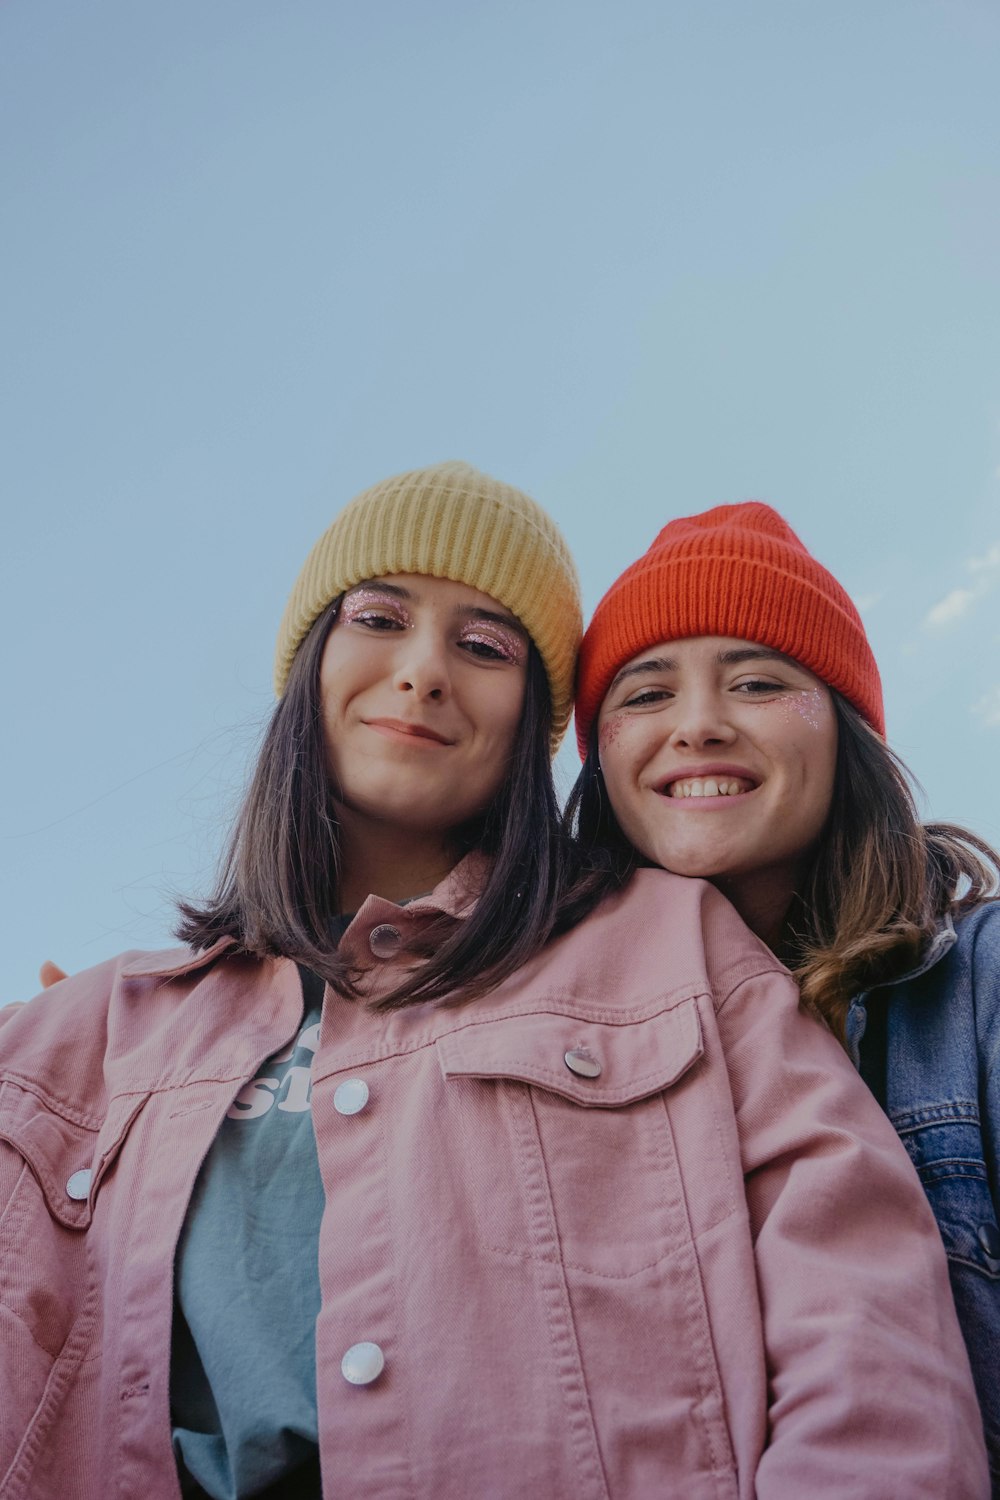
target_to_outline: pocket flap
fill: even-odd
[[[584,1106],[612,1107],[634,1102],[666,1089],[682,1077],[704,1051],[697,1001],[693,996],[652,1017],[619,1023],[599,1022],[550,1013],[506,1016],[474,1023],[438,1039],[437,1048],[444,1078],[510,1079],[532,1084]]]
[[[115,1098],[99,1128],[69,1119],[31,1091],[8,1081],[0,1091],[3,1109],[0,1113],[0,1136],[24,1158],[41,1188],[52,1216],[67,1227],[81,1229],[89,1227],[97,1191],[130,1126],[149,1095],[129,1095]]]

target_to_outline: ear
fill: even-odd
[[[67,977],[67,973],[50,960],[46,960],[41,966],[39,973],[39,979],[43,988],[49,988]]]

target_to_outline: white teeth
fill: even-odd
[[[732,796],[739,795],[745,788],[740,781],[710,777],[675,781],[669,788],[669,794],[673,797],[698,797]]]

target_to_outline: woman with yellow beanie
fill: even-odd
[[[275,709],[215,893],[182,906],[181,951],[127,955],[64,982],[0,1019],[0,1496],[14,1497],[358,1497],[362,1500],[643,1500],[652,1495],[770,1500],[984,1495],[978,1418],[938,1235],[900,1144],[832,1037],[800,1010],[795,985],[712,885],[645,869],[621,887],[607,859],[588,864],[559,828],[549,759],[568,718],[579,613],[575,573],[559,532],[528,496],[461,464],[397,475],[352,501],[315,546],[295,586],[278,635]]]
[[[584,766],[570,803],[583,843],[608,853],[624,881],[637,860],[712,881],[798,979],[805,1002],[838,1035],[899,1133],[920,1175],[947,1250],[951,1283],[980,1398],[995,1497],[1000,1497],[1000,923],[996,853],[970,832],[950,825],[919,823],[907,770],[886,744],[880,676],[859,615],[845,590],[808,552],[786,522],[767,506],[753,501],[670,522],[602,598],[582,644],[576,728]]]

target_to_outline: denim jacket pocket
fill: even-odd
[[[1000,1234],[984,1156],[978,1104],[961,1100],[906,1112],[895,1111],[890,1118],[918,1172],[936,1218],[949,1260],[971,1268],[989,1281],[1000,1282]]]
[[[562,1259],[568,1270],[621,1279],[642,1273],[692,1239],[685,1217],[670,1210],[685,1198],[666,1098],[702,1057],[703,1043],[697,1001],[690,997],[652,1016],[612,1022],[550,1012],[495,1018],[454,1031],[436,1043],[449,1103],[457,1112],[456,1126],[470,1141],[471,1156],[495,1164],[490,1193],[474,1193],[485,1248],[516,1259]]]
[[[672,1442],[682,1428],[689,1462],[716,1495],[736,1493],[730,1476],[735,1467],[704,1279],[696,1219],[708,1203],[720,1205],[715,1222],[733,1211],[733,1160],[713,1147],[718,1138],[713,1088],[699,1075],[706,1053],[698,996],[685,996],[650,1014],[616,1016],[545,1013],[496,1017],[457,1030],[437,1042],[448,1116],[440,1129],[460,1132],[478,1172],[467,1177],[462,1197],[472,1208],[480,1254],[503,1260],[502,1285],[516,1287],[518,1301],[538,1307],[538,1330],[551,1341],[551,1371],[600,1431],[621,1419],[607,1386],[635,1378],[635,1370],[655,1371],[656,1398],[650,1402],[650,1432],[660,1423]],[[723,1234],[708,1235],[709,1254],[718,1257]],[[693,1171],[690,1146],[699,1145]],[[749,1236],[743,1218],[736,1234]],[[581,1484],[572,1493],[593,1494]],[[530,1357],[537,1367],[541,1346]]]
[[[0,1142],[8,1143],[29,1167],[52,1217],[69,1229],[88,1229],[97,1194],[130,1126],[149,1094],[124,1095],[113,1099],[103,1120],[97,1120],[42,1097],[12,1081],[0,1083]]]
[[[54,1356],[62,1349],[81,1307],[89,1281],[85,1242],[98,1194],[131,1124],[148,1095],[131,1095],[112,1101],[104,1120],[94,1119],[9,1079],[0,1083],[0,1305],[23,1324],[36,1344]]]
[[[444,1078],[506,1078],[531,1084],[584,1107],[621,1107],[654,1095],[673,1085],[704,1052],[696,1000],[691,998],[647,1019],[612,1023],[544,1012],[494,1019],[459,1030],[438,1039],[438,1053]]]
[[[148,1095],[113,1100],[104,1119],[90,1117],[12,1077],[0,1083],[0,1495],[30,1495],[35,1465],[51,1436],[64,1400],[83,1364],[93,1355],[100,1338],[99,1284],[88,1233],[98,1196],[130,1127]]]

